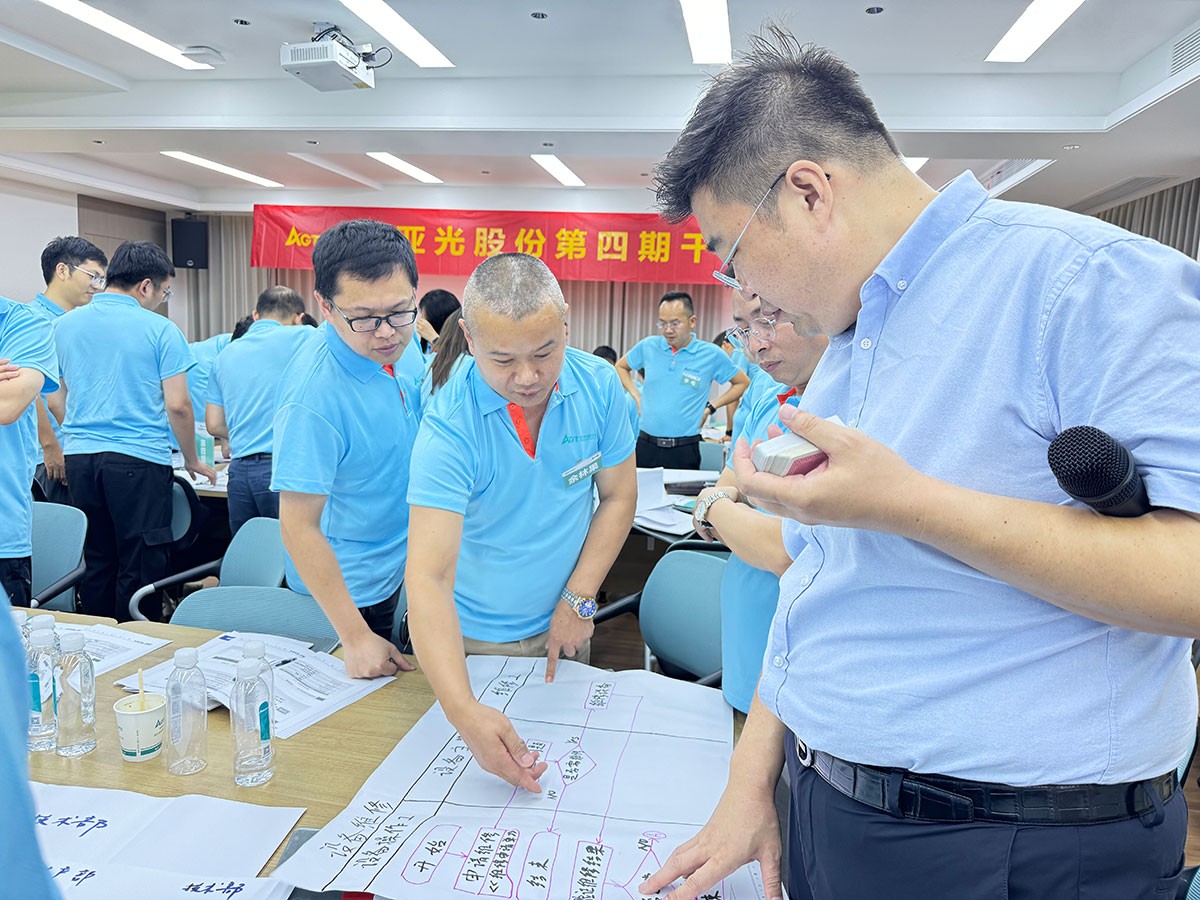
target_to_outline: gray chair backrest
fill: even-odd
[[[710,471],[721,471],[725,466],[725,455],[727,444],[701,441],[699,445],[700,453],[700,469]]]
[[[59,504],[35,502],[33,506],[32,547],[32,592],[35,596],[55,582],[69,574],[78,566],[82,558],[87,526],[86,515],[74,507]],[[51,604],[51,608],[74,610],[74,591],[67,591]]]
[[[656,657],[699,677],[707,676],[721,669],[721,637],[720,586],[726,559],[721,555],[690,550],[677,550],[665,554],[654,567],[642,592],[638,616],[644,641]]]
[[[223,586],[198,591],[184,598],[170,619],[173,624],[227,631],[232,630],[273,634],[312,641],[337,640],[336,632],[314,598],[281,587]]]
[[[263,517],[254,517],[245,522],[232,539],[222,560],[219,576],[220,586],[251,586],[278,587],[284,584],[284,551],[278,519]]]

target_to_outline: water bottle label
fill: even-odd
[[[32,672],[28,675],[31,692],[31,713],[35,714],[40,717],[42,710],[42,704],[40,679],[37,673]]]
[[[259,705],[258,711],[260,740],[264,742],[269,741],[271,737],[270,726],[270,716],[269,703],[265,701]]]

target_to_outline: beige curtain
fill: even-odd
[[[1139,235],[1149,237],[1184,253],[1193,258],[1200,259],[1200,178],[1176,186],[1100,212],[1096,217]]]
[[[253,311],[259,293],[274,284],[272,270],[250,267],[250,252],[253,229],[252,215],[216,215],[208,217],[209,235],[209,268],[204,270],[184,270],[180,273],[187,289],[189,334],[192,340],[202,340],[219,333],[232,331],[236,322]]]

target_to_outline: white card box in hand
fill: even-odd
[[[807,440],[791,432],[785,432],[776,437],[757,444],[752,453],[752,462],[757,471],[779,476],[790,476],[807,474],[827,460],[827,455],[819,448]],[[839,425],[843,424],[837,416],[832,416],[827,420]]]

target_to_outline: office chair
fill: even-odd
[[[171,618],[171,624],[225,631],[239,631],[272,634],[308,641],[328,647],[335,646],[338,640],[336,632],[323,611],[312,597],[294,592],[286,588],[239,585],[204,589],[191,594],[182,601]]]
[[[40,607],[71,612],[76,611],[77,599],[76,589],[85,574],[83,551],[87,528],[87,519],[82,511],[70,506],[36,501],[33,505],[32,550],[31,609]]]

